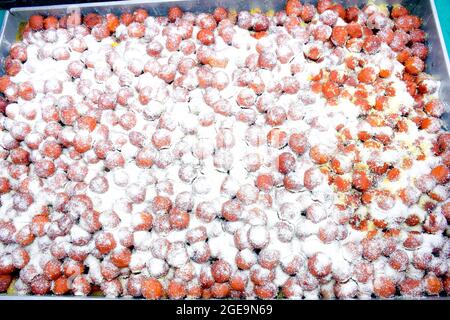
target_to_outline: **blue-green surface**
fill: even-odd
[[[435,0],[440,22],[444,36],[445,41],[447,49],[450,56],[450,1],[448,0]],[[0,26],[2,22],[3,21],[4,11],[0,9]],[[418,0],[416,1],[420,1],[422,0]]]
[[[447,49],[448,50],[450,56],[450,5],[449,0],[435,0],[435,2],[437,9],[439,17],[439,19],[443,33]]]

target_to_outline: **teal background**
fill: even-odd
[[[439,19],[443,33],[447,49],[448,54],[450,55],[450,5],[449,0],[435,0],[435,3],[437,8]]]
[[[448,52],[450,56],[450,1],[448,0],[435,0],[436,5],[440,22],[442,29],[446,45]],[[3,21],[4,11],[0,9],[0,26],[2,22]],[[421,0],[416,0],[419,1]]]

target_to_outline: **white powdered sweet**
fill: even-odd
[[[443,161],[432,149],[440,130],[419,130],[412,119],[421,115],[402,77],[404,68],[389,45],[382,43],[375,54],[327,45],[313,38],[318,27],[331,32],[329,25],[347,26],[334,10],[327,10],[321,14],[315,13],[311,23],[291,31],[270,16],[268,34],[258,40],[251,31],[223,21],[214,31],[215,43],[205,47],[197,38],[200,21],[192,27],[192,39],[181,40],[180,50],[169,50],[172,42],[189,29],[179,21],[170,23],[147,16],[143,38],[131,37],[136,26],[120,24],[112,35],[98,39],[83,26],[27,33],[23,41],[28,56],[19,73],[9,79],[18,85],[29,82],[35,95],[26,101],[22,96],[7,106],[5,114],[0,116],[0,152],[10,152],[1,158],[0,177],[7,177],[12,191],[1,194],[0,219],[0,234],[0,256],[7,262],[11,253],[21,246],[15,233],[30,225],[37,238],[24,247],[30,259],[15,287],[20,295],[34,290],[32,276],[42,275],[48,260],[79,261],[89,271],[78,279],[73,294],[84,294],[83,280],[100,287],[106,296],[135,295],[124,289],[136,274],[160,279],[166,289],[174,278],[190,287],[199,282],[220,298],[220,283],[229,283],[236,297],[274,297],[281,286],[284,297],[316,299],[320,297],[365,298],[379,291],[380,276],[400,283],[406,278],[422,278],[422,274],[413,266],[417,248],[407,248],[408,269],[398,271],[393,263],[385,230],[399,230],[394,247],[402,248],[410,231],[422,232],[422,227],[404,224],[413,214],[428,228],[419,247],[430,255],[448,245],[447,226],[441,203],[448,200],[448,185],[422,177]],[[391,76],[374,84],[358,86],[357,73],[348,68],[346,59],[355,59],[376,71],[391,70]],[[363,110],[355,97],[365,94],[365,101],[373,107],[383,84],[395,92],[381,112]],[[327,100],[324,96],[331,70],[347,78],[339,85],[340,97]],[[19,146],[28,153],[26,172],[13,178],[12,171],[26,167],[12,155]],[[379,26],[392,21],[372,7],[360,15],[379,14],[367,23]],[[355,179],[355,173],[365,172],[371,178],[370,195]],[[217,260],[222,261],[211,283],[203,270]],[[428,78],[423,84],[434,93],[426,97],[427,101],[437,97],[438,83]],[[54,141],[62,150],[53,160],[45,146]],[[237,291],[233,276],[235,272],[246,279],[242,292]],[[388,120],[404,119],[409,132],[401,132]],[[399,179],[386,178],[387,167],[399,169]],[[355,270],[361,261],[369,260],[373,271]],[[292,134],[302,134],[306,141],[296,148]],[[43,215],[48,218],[39,233],[36,216]],[[312,59],[310,52],[319,45],[322,59]],[[342,191],[336,177],[348,183],[348,189]],[[369,135],[373,144],[362,142],[361,133]],[[385,165],[386,170],[378,175],[373,172]],[[438,212],[430,218],[432,204]],[[55,253],[57,243],[61,248],[61,256]],[[384,123],[374,124],[380,114]],[[265,23],[259,16],[252,23]],[[313,87],[320,82],[324,92]],[[10,87],[7,96],[15,95]],[[261,179],[269,174],[270,182]]]

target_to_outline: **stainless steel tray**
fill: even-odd
[[[93,11],[102,14],[112,12],[118,14],[124,11],[131,11],[138,8],[146,8],[151,15],[165,15],[169,7],[176,4],[185,11],[198,12],[211,12],[216,6],[223,6],[229,9],[246,10],[257,7],[266,10],[282,10],[285,4],[285,0],[249,0],[245,1],[237,0],[148,0],[130,1],[91,3],[68,5],[60,5],[33,7],[13,8],[6,12],[0,34],[0,75],[3,71],[3,59],[7,56],[10,45],[16,41],[16,36],[20,23],[27,20],[33,13],[48,14],[61,16],[75,10],[85,14]],[[407,7],[414,14],[424,19],[423,29],[428,33],[429,56],[427,62],[427,72],[442,82],[440,96],[446,107],[446,112],[443,116],[446,129],[450,128],[450,63],[438,17],[434,0],[376,0],[371,2],[392,4],[400,3]],[[346,6],[355,5],[364,5],[368,0],[336,0]],[[306,2],[313,3],[317,0],[307,0]]]
[[[153,16],[166,15],[169,7],[176,5],[185,11],[196,12],[211,12],[218,6],[222,6],[228,9],[247,10],[254,8],[259,8],[265,11],[270,10],[283,10],[286,0],[215,0],[156,0],[138,1],[132,0],[128,1],[93,3],[70,5],[60,5],[18,8],[13,8],[6,12],[0,32],[0,74],[4,74],[3,61],[8,54],[10,46],[16,41],[16,36],[21,22],[27,21],[30,16],[36,13],[47,15],[61,16],[74,11],[78,11],[84,14],[91,12],[96,12],[100,14],[129,12],[139,8],[144,8]],[[421,17],[424,21],[423,28],[428,35],[427,42],[429,49],[429,54],[426,71],[437,79],[441,81],[440,97],[447,107],[443,117],[446,129],[450,129],[450,64],[448,55],[438,17],[434,0],[374,0],[378,4],[401,4],[408,8],[412,13]],[[43,297],[0,295],[0,300],[7,299],[80,299],[80,297],[55,297],[49,296]],[[357,5],[361,6],[367,3],[367,0],[335,0],[346,6]],[[307,0],[301,2],[316,3],[316,0]],[[89,296],[83,299],[90,299]],[[94,297],[91,299],[99,299]]]

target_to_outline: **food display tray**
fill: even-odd
[[[0,74],[4,74],[3,61],[8,54],[11,44],[17,41],[19,27],[33,14],[52,15],[59,17],[75,11],[84,15],[91,12],[102,14],[113,13],[119,15],[123,12],[131,12],[136,9],[143,8],[148,11],[149,15],[156,16],[166,15],[169,8],[176,5],[186,12],[212,12],[216,7],[221,6],[239,11],[258,8],[265,12],[269,10],[284,10],[285,0],[188,0],[159,0],[135,1],[127,1],[75,4],[10,8],[6,13],[0,31]],[[391,5],[396,4],[401,4],[409,9],[411,13],[424,19],[422,28],[427,34],[427,43],[429,50],[429,54],[426,64],[426,72],[441,82],[439,95],[446,107],[446,111],[442,117],[446,131],[450,129],[450,64],[434,0],[371,0],[370,3]],[[101,297],[86,297],[26,296],[0,295],[0,299],[65,299],[97,299]],[[345,6],[357,5],[362,6],[369,2],[365,0],[335,0]],[[315,4],[317,0],[305,0],[304,2]]]

